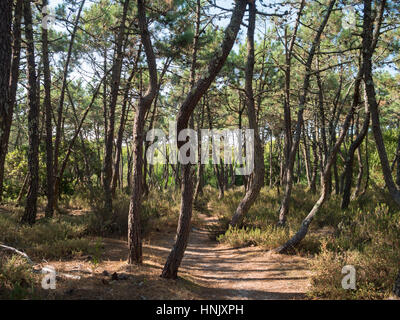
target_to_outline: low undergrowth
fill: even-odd
[[[312,286],[309,295],[314,298],[341,299],[383,299],[391,297],[394,282],[400,266],[400,212],[394,212],[385,204],[378,204],[375,209],[368,211],[358,210],[353,214],[352,219],[343,220],[338,226],[336,236],[323,243],[321,253],[312,260],[312,268],[314,272],[311,280]],[[356,273],[355,289],[344,290],[341,283],[343,278],[342,268],[347,265],[354,266]]]
[[[8,255],[1,251],[0,252],[0,298],[11,299],[22,299],[35,296],[35,286],[38,281],[37,275],[33,274],[31,267],[24,258],[16,255]]]
[[[400,212],[387,194],[378,190],[368,190],[366,194],[352,202],[347,210],[341,210],[340,205],[341,197],[333,194],[323,206],[311,225],[309,233],[296,249],[298,254],[312,255],[311,266],[312,273],[310,290],[308,294],[311,299],[382,299],[390,297],[395,279],[400,267]],[[235,247],[252,246],[260,246],[268,250],[276,248],[285,243],[298,229],[302,221],[313,206],[318,196],[309,193],[300,186],[296,186],[293,191],[289,215],[286,227],[276,227],[278,216],[280,198],[274,190],[263,188],[259,197],[243,220],[241,226],[235,228],[229,227],[229,222],[243,195],[243,190],[238,188],[227,192],[223,200],[218,200],[216,196],[211,199],[210,203],[219,220],[218,224],[212,227],[212,232],[217,240]],[[342,284],[343,277],[342,268],[347,265],[355,266],[356,274],[356,289],[343,289]]]
[[[90,253],[93,247],[93,239],[87,235],[87,219],[83,217],[78,217],[66,215],[59,215],[52,219],[40,218],[33,226],[23,225],[19,224],[21,211],[17,209],[5,212],[0,215],[0,242],[24,251],[33,259],[39,260],[44,259],[67,259],[76,256]]]

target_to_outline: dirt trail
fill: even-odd
[[[304,299],[309,283],[310,272],[307,266],[307,259],[296,256],[279,255],[264,251],[258,247],[234,248],[219,244],[209,238],[209,234],[206,226],[215,222],[215,218],[201,214],[200,219],[205,223],[199,228],[193,227],[189,242],[178,276],[181,278],[176,282],[159,278],[165,260],[173,244],[174,233],[157,233],[144,243],[144,266],[130,266],[126,265],[127,246],[125,241],[112,239],[104,239],[104,250],[103,261],[95,267],[85,261],[52,262],[56,269],[65,272],[73,272],[82,276],[82,280],[63,280],[59,287],[57,297],[72,299],[190,299]],[[110,281],[109,276],[103,276],[104,269],[110,274],[114,272],[130,276],[129,281]]]
[[[264,251],[258,247],[238,248],[233,248],[222,245],[210,240],[208,232],[206,228],[198,229],[194,228],[191,234],[190,241],[183,260],[181,272],[189,273],[195,278],[206,283],[210,290],[210,297],[214,299],[299,299],[304,298],[309,282],[310,273],[307,268],[307,259],[299,257],[279,255]],[[214,223],[216,218],[201,215],[206,225]]]

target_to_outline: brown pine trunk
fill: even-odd
[[[29,107],[28,116],[29,145],[28,156],[28,169],[29,173],[28,190],[25,211],[21,219],[21,223],[26,223],[32,225],[35,223],[37,211],[37,202],[39,182],[39,178],[38,174],[39,166],[38,150],[39,146],[39,104],[37,100],[37,88],[35,64],[35,58],[33,34],[32,14],[30,0],[24,0],[24,16],[26,49],[27,67],[28,93],[28,103]]]
[[[201,79],[197,81],[193,89],[189,92],[178,113],[177,122],[177,132],[187,128],[189,120],[196,106],[202,97],[206,92],[223,66],[232,48],[240,27],[246,7],[247,1],[243,0],[237,0],[232,13],[231,20],[225,31],[223,41],[221,47],[210,62],[208,70]],[[172,250],[168,257],[161,275],[164,278],[176,278],[178,270],[183,257],[190,231],[190,222],[192,214],[193,190],[192,182],[190,179],[190,165],[185,165],[183,171],[181,208],[177,232],[176,241]],[[178,144],[178,151],[184,142]]]
[[[272,169],[273,163],[272,159],[273,145],[273,133],[271,128],[270,135],[270,146],[269,163],[269,187],[272,188],[273,186],[273,167]]]
[[[381,130],[378,108],[372,72],[372,57],[378,37],[374,35],[379,35],[379,28],[380,24],[378,19],[378,25],[373,35],[373,25],[371,5],[371,0],[364,0],[364,13],[363,36],[363,70],[368,107],[371,113],[372,127],[376,145],[380,160],[385,182],[390,194],[395,202],[400,206],[400,193],[395,184],[393,179]],[[380,7],[380,12],[379,16],[382,17],[384,8],[386,1],[382,0]]]
[[[249,3],[249,18],[247,36],[247,59],[245,71],[245,80],[246,104],[249,122],[249,128],[254,130],[254,171],[252,174],[252,179],[244,197],[239,204],[231,220],[230,225],[235,226],[239,225],[258,196],[261,189],[264,183],[264,178],[265,170],[264,165],[263,150],[260,138],[259,133],[256,115],[253,87],[253,79],[255,59],[254,42],[254,36],[256,16],[256,4],[255,3]]]
[[[142,199],[143,177],[143,141],[144,121],[146,113],[150,107],[155,97],[157,90],[157,70],[156,61],[148,29],[144,0],[137,0],[139,26],[140,30],[142,44],[146,55],[150,78],[149,86],[144,96],[140,97],[135,116],[133,134],[133,157],[132,162],[133,170],[131,196],[128,217],[128,244],[129,248],[128,257],[128,263],[142,263],[142,248],[140,220]]]
[[[51,93],[51,80],[50,67],[48,45],[48,35],[47,28],[42,28],[42,51],[43,67],[44,83],[45,95],[44,102],[45,116],[46,138],[46,186],[47,204],[45,210],[45,217],[52,217],[54,212],[54,188],[53,153],[52,134],[53,136],[52,127],[52,116]],[[43,0],[43,6],[48,6],[48,0]]]
[[[290,99],[291,93],[290,95],[291,86],[290,88],[291,80],[291,63],[294,45],[297,37],[297,31],[300,24],[300,21],[305,4],[305,0],[302,0],[300,6],[297,16],[292,36],[288,44],[286,38],[287,28],[285,28],[285,67],[284,74],[285,78],[284,97],[284,122],[285,126],[284,145],[284,153],[285,165],[284,170],[286,171],[288,168],[291,147],[293,142],[292,135],[291,110]],[[282,178],[282,185],[286,185],[286,181],[287,175],[283,173]]]
[[[9,87],[11,68],[12,44],[11,32],[12,20],[12,9],[13,1],[9,0],[1,1],[0,6],[0,202],[2,201],[3,189],[4,169],[5,159],[8,147],[9,134],[10,130],[13,108],[13,103],[11,106]]]
[[[314,195],[316,192],[316,184],[318,171],[318,167],[319,159],[318,155],[316,141],[315,128],[314,126],[313,137],[312,145],[313,157],[313,161],[312,172],[311,179],[310,190]]]

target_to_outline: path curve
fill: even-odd
[[[200,214],[199,218],[205,223],[201,228],[192,228],[188,246],[178,274],[190,276],[203,287],[202,294],[207,299],[304,299],[309,283],[310,272],[308,268],[308,262],[306,258],[294,256],[281,255],[265,251],[258,247],[234,248],[220,244],[210,239],[207,226],[216,222],[216,218]],[[173,242],[170,238],[157,246],[153,245],[144,245],[148,249],[170,248]]]

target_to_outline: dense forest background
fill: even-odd
[[[40,271],[46,261],[65,271],[74,260],[91,266],[92,277],[84,276],[79,281],[111,273],[116,281],[123,263],[136,269],[125,270],[136,293],[126,297],[114,296],[110,298],[203,298],[193,287],[200,282],[190,277],[190,284],[179,282],[178,275],[192,232],[205,229],[210,239],[202,244],[238,248],[258,247],[263,252],[270,250],[276,255],[288,254],[306,258],[310,284],[302,298],[379,299],[400,295],[400,56],[400,3],[387,0],[273,0],[185,0],[2,0],[0,4],[0,288],[0,297],[23,298],[28,297],[55,298],[40,287]],[[254,172],[250,175],[238,175],[239,162],[230,163],[222,157],[217,162],[169,163],[170,146],[166,147],[166,163],[149,164],[146,155],[152,144],[145,137],[152,128],[171,133],[170,121],[176,121],[178,134],[184,128],[195,129],[201,141],[201,129],[254,129]],[[342,267],[353,265],[357,272],[357,287],[349,291],[342,288]],[[149,253],[150,242],[158,243],[161,236],[170,238],[165,254]],[[74,278],[67,277],[54,297],[66,298],[70,289],[64,290]],[[122,263],[108,266],[114,272],[105,271],[104,261],[114,260]],[[95,298],[104,289],[96,287],[86,298]],[[144,293],[139,295],[146,277],[152,281]],[[114,245],[123,249],[117,259],[112,253]],[[178,278],[174,288],[162,281]],[[150,262],[158,264],[156,271],[150,269]],[[245,250],[243,261],[252,261]],[[185,143],[181,141],[177,145],[178,151]]]

